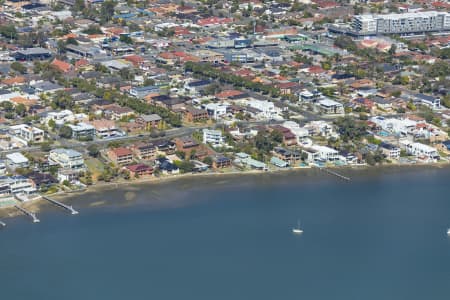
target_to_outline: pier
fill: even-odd
[[[29,211],[24,208],[20,207],[19,205],[15,205],[15,209],[16,208],[20,211],[26,215],[27,215],[32,218],[33,222],[33,223],[37,223],[41,221],[37,218],[37,217],[35,213]]]
[[[42,196],[42,198],[57,206],[58,206],[68,211],[73,215],[75,215],[79,213],[79,212],[75,210],[72,206],[67,205],[58,201],[45,196]]]
[[[323,169],[325,172],[331,175],[333,175],[337,177],[346,181],[350,181],[351,180],[350,178],[333,171],[332,171],[328,169]]]
[[[324,167],[317,167],[321,170],[326,172],[327,174],[335,176],[341,179],[346,181],[350,181],[352,179],[350,178],[345,176],[334,171],[328,169]]]
[[[6,227],[6,223],[5,223],[1,221],[0,222],[0,227]]]

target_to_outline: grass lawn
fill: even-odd
[[[88,169],[92,174],[92,176],[93,180],[97,180],[98,176],[101,175],[104,170],[104,166],[102,162],[96,158],[90,158],[85,160],[85,163]]]

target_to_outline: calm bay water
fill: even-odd
[[[77,216],[70,216],[59,210],[51,207],[40,214],[41,224],[32,224],[24,217],[7,220],[8,227],[0,232],[0,299],[97,299],[340,299],[434,299],[450,299],[450,239],[445,235],[450,223],[450,170],[427,170],[411,169],[400,172],[387,170],[376,173],[354,172],[348,173],[354,180],[348,183],[326,175],[290,174],[233,178],[190,179],[159,185],[133,187],[84,195],[71,201],[82,213]],[[290,232],[300,217],[304,235],[296,237]],[[108,205],[90,207],[106,200]]]

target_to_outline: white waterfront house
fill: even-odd
[[[392,159],[399,159],[400,157],[401,149],[398,147],[388,143],[381,143],[380,146],[382,152],[387,158]]]
[[[400,134],[405,136],[413,132],[418,122],[408,119],[385,118],[380,116],[378,116],[370,118],[370,121],[374,123],[382,129],[388,132],[396,134]]]
[[[420,143],[416,142],[412,142],[408,140],[402,140],[401,142],[400,140],[400,145],[406,150],[408,154],[416,156],[425,156],[431,159],[435,160],[439,160],[440,158],[439,153],[436,148]]]
[[[316,145],[315,144],[309,147],[316,152],[316,158],[327,161],[334,161],[339,159],[339,152],[336,150],[326,146]]]
[[[21,193],[30,194],[37,192],[33,181],[23,176],[2,176],[0,179],[0,195],[8,195]]]
[[[50,151],[49,156],[49,161],[59,165],[60,167],[64,169],[79,170],[83,170],[85,166],[84,164],[84,160],[81,153],[71,149],[57,148],[59,149],[54,149]]]

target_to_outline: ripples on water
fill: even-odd
[[[384,168],[382,172],[346,172],[353,180],[346,183],[330,176],[310,172],[255,176],[199,178],[169,182],[161,185],[145,184],[85,194],[71,201],[82,213],[75,217],[49,206],[40,214],[41,224],[33,224],[21,217],[8,221],[8,227],[0,232],[0,287],[2,299],[196,299],[370,299],[450,300],[450,240],[445,233],[450,224],[450,170],[428,170],[412,169],[400,172]],[[304,235],[296,236],[290,232],[299,217],[302,221]]]

